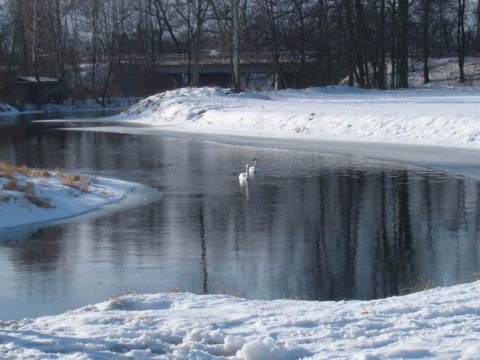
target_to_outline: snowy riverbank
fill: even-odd
[[[91,305],[62,315],[0,323],[0,355],[7,358],[132,359],[286,359],[291,358],[336,359],[478,359],[480,352],[480,280],[472,283],[379,300],[328,302],[283,300],[261,301],[222,296],[200,296],[176,293],[119,296],[101,304]],[[333,140],[405,144],[446,145],[471,148],[472,152],[462,151],[464,158],[475,163],[480,147],[480,90],[475,88],[453,89],[421,89],[383,92],[336,87],[293,91],[234,94],[215,88],[183,89],[153,96],[142,101],[115,119],[152,125],[160,130],[200,134],[240,135],[288,138],[294,140]],[[424,159],[438,157],[438,153],[425,146]],[[410,152],[422,153],[421,145]],[[153,128],[142,128],[142,132],[154,132]],[[450,162],[451,167],[458,165],[453,158]]]
[[[185,88],[152,96],[143,100],[116,118],[120,120],[151,125],[160,129],[197,133],[226,134],[324,140],[460,146],[480,149],[480,88],[454,88],[377,91],[338,86],[325,88],[314,88],[303,90],[288,90],[277,92],[248,92],[236,94],[224,89],[214,88],[203,88],[197,89]]]
[[[97,216],[127,207],[138,206],[161,196],[157,191],[138,184],[119,180],[93,177],[86,177],[78,173],[68,174],[59,171],[33,170],[23,167],[13,168],[4,163],[0,163],[0,237],[1,241],[10,240],[16,240],[33,229],[73,219],[78,220],[80,216]]]
[[[57,316],[2,322],[0,329],[0,354],[12,357],[58,358],[197,359],[286,359],[291,358],[344,359],[477,359],[480,352],[480,281],[375,301],[320,302],[287,300],[257,301],[224,296],[199,296],[188,294],[129,295],[116,297],[104,303],[89,306]],[[163,130],[203,134],[283,136],[295,142],[322,139],[332,140],[381,141],[393,143],[452,145],[472,148],[469,160],[476,156],[476,149],[480,147],[480,111],[478,107],[480,93],[477,89],[416,90],[379,93],[355,89],[332,88],[282,92],[278,94],[260,93],[231,94],[221,89],[184,89],[154,96],[143,101],[116,119],[120,121],[131,121],[155,126],[140,129],[145,133]],[[423,151],[426,158],[438,156],[438,152]],[[416,147],[413,153],[422,153],[421,147]],[[447,155],[454,148],[444,147]],[[106,126],[102,131],[112,131]]]
[[[477,360],[480,353],[480,281],[474,283],[445,288],[440,288],[420,293],[372,301],[323,302],[286,300],[256,301],[224,296],[180,294],[130,295],[114,298],[106,302],[85,307],[62,315],[15,321],[0,322],[0,354],[3,358],[68,359],[256,359],[260,360],[309,358],[316,359],[416,359],[427,358]]]

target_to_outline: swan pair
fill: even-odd
[[[253,166],[250,166],[250,164],[246,164],[246,169],[245,173],[241,173],[239,176],[239,180],[244,181],[249,179],[249,174],[253,174],[257,172],[256,163],[257,165],[257,159],[255,158],[252,160],[254,161]]]

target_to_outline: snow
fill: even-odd
[[[296,359],[305,357],[315,359],[477,359],[480,352],[480,281],[448,288],[439,288],[415,294],[372,301],[355,301],[323,302],[288,300],[257,301],[218,295],[198,295],[178,293],[124,295],[96,305],[91,305],[60,315],[17,321],[7,321],[0,324],[0,355],[12,358],[127,359]]]
[[[24,197],[25,191],[2,189],[10,180],[0,177],[0,239],[4,241],[9,240],[17,240],[37,228],[47,225],[72,220],[78,220],[80,216],[96,216],[133,206],[138,206],[157,199],[161,195],[157,191],[139,184],[119,180],[94,177],[83,177],[88,183],[87,191],[65,185],[60,174],[51,171],[49,177],[30,175],[15,174],[16,180],[20,186],[25,186],[27,182],[33,183],[34,196],[43,202],[46,206],[37,206]]]
[[[391,90],[369,90],[344,86],[334,86],[301,90],[266,91],[258,92],[247,91],[237,94],[227,89],[211,88],[184,88],[155,95],[142,100],[116,118],[123,121],[150,125],[160,129],[191,133],[244,135],[249,136],[323,140],[457,146],[480,149],[480,87],[468,86],[459,86],[456,76],[459,67],[454,58],[431,61],[431,83],[421,88],[421,69],[417,63],[418,71],[409,76],[413,89]],[[480,84],[476,58],[468,58],[466,64],[467,84]]]
[[[186,88],[155,95],[143,100],[118,117],[130,122],[137,122],[178,131],[207,133],[284,137],[299,139],[311,139],[379,142],[459,146],[480,148],[480,88],[456,89],[421,89],[378,91],[337,86],[325,88],[312,88],[304,90],[290,90],[271,92],[235,94],[227,90],[215,88]]]
[[[480,359],[480,280],[469,283],[434,289],[404,296],[368,301],[315,302],[285,299],[268,301],[252,300],[220,295],[196,295],[184,293],[133,294],[117,296],[105,302],[88,306],[56,316],[0,322],[0,357],[7,359],[27,358],[44,359],[213,359],[295,359],[299,358],[372,360],[377,359]],[[424,145],[447,145],[445,156],[457,149],[475,165],[480,144],[480,89],[473,87],[440,88],[436,87],[381,91],[356,89],[341,86],[272,92],[245,92],[239,95],[219,88],[181,89],[152,96],[143,100],[114,120],[152,125],[145,132],[168,131],[206,136],[210,134],[257,137],[284,138],[302,141],[354,141],[368,143],[411,144],[410,152],[422,153],[427,160],[433,156],[434,151]],[[399,150],[407,158],[409,151]],[[379,145],[377,152],[386,151]]]

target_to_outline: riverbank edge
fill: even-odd
[[[132,123],[128,121],[128,126],[104,126],[61,129],[71,131],[85,131],[106,132],[139,135],[153,135],[202,141],[210,141],[235,146],[269,148],[351,156],[382,161],[390,161],[443,171],[475,179],[480,181],[480,149],[448,145],[421,145],[417,144],[359,141],[327,140],[319,138],[315,139],[309,139],[285,137],[245,135],[222,133],[195,132],[171,126],[166,129],[165,127],[147,126],[139,123],[137,127],[132,127]],[[117,123],[121,125],[126,121],[113,118],[97,119],[101,122]]]
[[[13,226],[0,227],[0,240],[7,241],[17,241],[40,229],[69,222],[82,220],[104,216],[117,212],[149,204],[160,199],[164,195],[160,191],[146,185],[121,180],[123,184],[128,185],[128,189],[125,192],[122,197],[117,200],[105,203],[95,206],[90,209],[66,216],[62,217],[58,217],[50,219]],[[117,179],[104,178],[100,179],[107,181]]]

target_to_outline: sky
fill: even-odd
[[[450,287],[440,287],[408,295],[377,300],[325,302],[282,299],[269,301],[246,299],[222,295],[196,295],[184,293],[126,294],[59,315],[0,322],[0,357],[6,359],[290,359],[347,359],[366,360],[389,359],[480,359],[480,280],[474,276],[471,282]],[[230,136],[249,136],[249,145],[266,138],[285,139],[298,144],[308,141],[319,144],[327,141],[338,144],[365,144],[379,153],[397,149],[397,158],[414,153],[426,163],[431,159],[445,158],[450,153],[461,153],[462,163],[455,156],[447,161],[458,173],[479,172],[480,124],[480,89],[472,87],[451,87],[438,85],[434,88],[381,91],[334,87],[296,90],[232,93],[226,89],[208,88],[175,90],[144,99],[116,118],[119,124],[114,130],[105,128],[101,131],[129,131],[120,124],[126,121],[151,125],[141,131],[195,134],[199,137],[217,135]],[[107,180],[101,183],[105,192],[115,194],[111,200],[122,200],[132,185]],[[88,201],[87,195],[68,199],[71,206]],[[53,201],[65,199],[65,195],[49,194]],[[92,209],[98,209],[98,202],[91,202]],[[9,204],[9,211],[14,211],[15,204]]]

